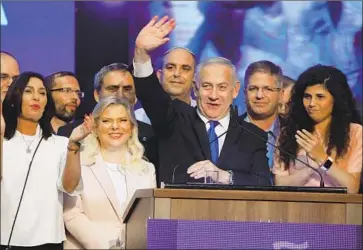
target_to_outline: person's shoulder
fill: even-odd
[[[363,128],[361,124],[353,123],[351,123],[350,126],[350,132],[351,136],[356,137],[360,137],[358,138],[361,139],[362,139],[362,128]],[[357,138],[355,138],[357,139],[359,139]]]
[[[268,134],[265,131],[254,124],[249,122],[244,121],[245,117],[243,115],[238,117],[237,118],[238,122],[241,126],[240,127],[247,129],[254,133],[259,134],[257,135],[264,136]],[[249,134],[251,134],[253,136],[250,132]]]
[[[142,121],[137,120],[139,131],[139,135],[143,134],[146,135],[153,134],[153,129],[151,125],[146,123]]]
[[[74,120],[76,121],[72,122],[60,127],[57,132],[57,135],[68,137],[70,136],[74,128],[75,128],[81,124],[83,123],[83,119],[78,119],[80,120]]]
[[[142,159],[142,163],[146,165],[145,166],[149,173],[150,172],[152,173],[155,172],[155,168],[154,164],[146,160]]]

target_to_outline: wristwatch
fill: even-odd
[[[332,165],[334,161],[329,155],[326,161],[325,161],[321,167],[321,169],[325,171],[329,170]]]
[[[234,174],[232,170],[230,170],[226,171],[230,174],[229,177],[229,183],[227,184],[232,185],[234,184]]]

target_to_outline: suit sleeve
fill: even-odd
[[[104,229],[108,227],[103,227],[98,223],[96,224],[90,220],[83,212],[82,201],[81,195],[75,196],[70,196],[64,193],[64,208],[63,217],[66,228],[71,235],[81,244],[83,248],[88,249],[110,249],[110,240],[112,237],[112,235]],[[116,240],[117,236],[114,237]]]
[[[237,185],[266,186],[272,186],[272,177],[270,169],[268,163],[267,152],[267,148],[266,143],[256,137],[254,140],[255,147],[251,154],[251,164],[252,164],[250,172],[248,173],[236,170],[232,172],[234,172],[234,184]],[[267,137],[266,133],[261,133],[259,135],[267,141]]]
[[[139,78],[134,76],[135,82],[135,86],[138,100],[140,101],[148,117],[149,117],[155,133],[164,135],[169,132],[176,114],[173,107],[171,98],[163,89],[154,71],[150,76]]]
[[[68,125],[64,126],[63,126],[58,129],[57,134],[58,135],[63,136],[69,138],[72,131],[72,127],[71,129]]]

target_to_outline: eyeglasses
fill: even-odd
[[[268,94],[276,92],[280,90],[282,88],[274,88],[266,86],[259,88],[261,87],[253,86],[249,86],[247,89],[248,92],[255,94],[260,90],[258,89],[262,89],[262,91],[264,94]]]
[[[0,76],[1,81],[7,81],[9,80],[14,81],[18,76],[19,75],[11,76],[10,75],[5,73],[1,73]]]
[[[68,95],[71,95],[72,93],[76,93],[77,95],[80,99],[84,98],[84,92],[82,92],[79,90],[74,90],[70,88],[60,88],[56,89],[49,90],[52,92],[59,92],[64,93]]]

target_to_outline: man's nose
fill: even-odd
[[[260,99],[264,97],[265,95],[265,94],[263,90],[263,88],[258,88],[256,93],[256,97]]]
[[[178,68],[176,68],[173,73],[174,77],[179,77],[180,75],[180,69]]]

